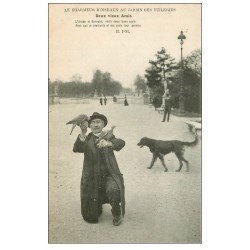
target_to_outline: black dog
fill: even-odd
[[[180,165],[178,170],[175,171],[179,172],[182,168],[183,164],[183,160],[186,163],[187,167],[187,171],[189,171],[189,168],[188,161],[183,157],[185,149],[184,146],[195,146],[198,142],[198,136],[195,129],[195,138],[193,142],[184,142],[176,140],[167,141],[157,140],[152,139],[145,137],[143,137],[137,145],[141,147],[145,146],[149,147],[150,151],[153,153],[153,157],[150,165],[147,169],[151,169],[153,166],[158,157],[161,161],[166,173],[168,170],[164,161],[164,155],[168,154],[172,152],[176,155],[179,161]]]

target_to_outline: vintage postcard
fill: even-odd
[[[48,109],[49,119],[49,243],[201,243],[201,169],[201,130],[202,125],[201,102],[202,77],[201,52],[201,4],[52,4],[48,5],[49,21],[49,73],[48,77],[49,101]]]

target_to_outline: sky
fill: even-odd
[[[155,59],[154,55],[163,47],[178,61],[180,60],[180,44],[177,38],[182,29],[186,37],[183,47],[183,55],[184,57],[194,50],[201,48],[201,4],[49,4],[49,78],[53,81],[57,79],[64,81],[69,81],[73,74],[80,74],[83,81],[91,81],[95,70],[99,69],[104,72],[110,72],[113,79],[118,81],[125,87],[131,87],[138,73],[144,77],[145,69],[149,67],[149,60]],[[130,28],[130,33],[116,33],[115,30],[120,28],[105,28],[101,27],[93,28],[75,27],[76,20],[86,21],[91,20],[122,20],[124,21],[135,20],[141,27]],[[88,11],[84,10],[75,12],[75,8],[91,8],[95,11]],[[108,11],[97,11],[98,8],[110,8]],[[109,15],[120,15],[119,19],[107,16]],[[96,14],[102,15],[106,15],[105,18],[96,17]],[[131,17],[121,17],[122,14],[133,16]],[[120,8],[127,8],[123,13]],[[166,11],[170,8],[175,9],[174,11]],[[110,10],[118,8],[118,11],[110,11]],[[132,9],[137,9],[137,11],[132,11]],[[70,11],[66,12],[67,7]]]

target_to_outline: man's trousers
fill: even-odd
[[[99,214],[100,215],[102,211],[102,204],[106,203],[108,201],[112,208],[111,210],[113,217],[119,217],[121,214],[120,202],[121,202],[120,192],[119,188],[117,184],[111,176],[107,176],[103,178],[101,184],[99,188],[99,206],[98,210]]]

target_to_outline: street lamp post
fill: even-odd
[[[186,37],[183,33],[183,31],[181,31],[179,36],[178,37],[179,41],[180,39],[181,51],[181,86],[180,90],[179,105],[179,109],[181,113],[184,113],[185,111],[185,100],[184,95],[183,78],[183,45],[184,41],[186,38]]]
[[[162,103],[161,108],[164,109],[165,107],[165,100],[166,94],[168,94],[169,93],[167,81],[165,71],[167,65],[165,64],[164,59],[164,55],[160,54],[160,57],[162,61],[161,62],[161,75],[162,73],[161,81],[162,85],[164,88],[164,92],[162,98]],[[161,52],[165,52],[165,48],[163,46]]]
[[[164,92],[162,98],[162,103],[161,108],[163,108],[164,110],[165,106],[165,100],[166,96],[169,92],[168,88],[168,84],[167,80],[165,76],[164,67],[162,72],[163,72],[162,80],[161,81],[164,88]]]

